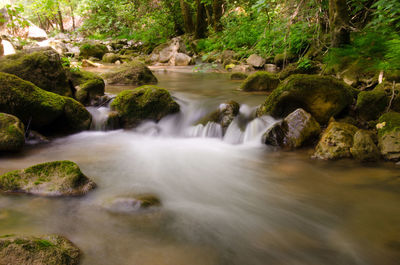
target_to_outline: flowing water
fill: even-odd
[[[364,165],[351,161],[323,162],[309,159],[311,150],[284,152],[260,145],[261,132],[276,121],[269,117],[253,120],[254,108],[265,99],[265,95],[244,93],[237,90],[239,83],[230,81],[227,76],[220,74],[158,71],[159,85],[169,89],[181,106],[181,113],[167,117],[158,123],[146,122],[134,130],[101,131],[108,108],[90,109],[95,117],[95,130],[57,139],[48,144],[29,147],[22,155],[0,157],[0,173],[22,168],[41,162],[56,160],[71,160],[77,162],[84,173],[96,181],[98,188],[83,198],[45,198],[17,195],[0,195],[0,234],[39,234],[53,233],[65,235],[84,251],[83,265],[225,265],[398,265],[400,257],[400,169],[391,163]],[[230,98],[242,104],[240,115],[223,135],[219,125],[193,126],[200,117],[217,108],[220,104]],[[163,201],[160,208],[141,212],[109,211],[105,205],[114,198],[131,196],[145,193],[155,194]],[[114,94],[128,87],[108,87],[106,92]]]

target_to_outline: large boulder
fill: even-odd
[[[363,130],[359,130],[354,134],[353,141],[353,146],[350,150],[351,153],[353,158],[362,162],[371,162],[379,160],[380,156],[379,150],[376,145],[371,136],[371,133],[367,131]]]
[[[188,57],[186,54],[186,46],[182,39],[179,37],[175,37],[177,38],[174,38],[168,42],[160,45],[155,48],[150,56],[150,60],[154,63],[156,62],[163,63],[167,63],[171,65],[176,65],[175,62],[180,62],[187,61],[186,55]],[[190,59],[189,62],[191,61]]]
[[[0,111],[11,114],[19,118],[25,125],[29,124],[34,129],[42,132],[47,130],[64,132],[76,132],[90,128],[91,118],[90,113],[85,109],[83,105],[69,97],[64,97],[41,89],[29,82],[21,79],[14,75],[4,73],[0,73]]]
[[[70,161],[55,161],[36,165],[22,170],[13,171],[0,176],[0,191],[7,193],[23,193],[42,196],[80,196],[95,188],[96,184],[82,173],[78,165]]]
[[[8,235],[0,237],[0,264],[39,265],[43,264],[50,265],[78,265],[80,262],[81,252],[74,244],[64,237],[57,235],[50,235],[37,237],[29,236],[21,236]]]
[[[256,54],[251,54],[247,60],[246,59],[247,64],[248,64],[256,68],[260,68],[264,66],[266,62],[266,60],[258,55]]]
[[[21,150],[25,142],[25,131],[23,123],[16,117],[5,113],[0,113],[0,152],[8,151],[12,152],[16,152]]]
[[[198,123],[199,124],[205,125],[210,122],[214,122],[220,124],[223,129],[226,130],[229,126],[235,117],[239,114],[240,108],[240,104],[234,101],[228,101],[228,102],[221,104],[217,110],[211,113],[205,117],[201,119]]]
[[[133,61],[128,64],[120,68],[117,71],[105,74],[104,76],[108,84],[129,85],[136,85],[155,84],[158,82],[157,78],[153,74],[149,68],[144,64],[138,61]]]
[[[321,124],[326,124],[332,116],[336,116],[352,104],[353,100],[353,91],[351,87],[333,77],[313,75],[293,75],[282,82],[267,98],[265,102],[257,111],[257,115],[260,116],[269,114],[275,117],[284,117],[300,107],[308,112]]]
[[[276,124],[265,133],[263,137],[263,142],[270,145],[279,146],[292,149],[299,148],[311,142],[318,137],[321,130],[319,123],[308,113],[302,109],[298,109],[287,116],[283,121]]]
[[[145,120],[151,120],[158,121],[165,116],[178,112],[180,108],[178,104],[174,101],[169,92],[165,89],[148,85],[146,86],[139,87],[133,90],[126,90],[118,94],[114,101],[112,102],[111,107],[113,110],[117,111],[121,122],[124,127],[134,127],[142,121]]]
[[[191,57],[186,54],[182,53],[175,53],[171,58],[169,62],[169,65],[174,66],[186,66],[191,65],[193,61]]]
[[[318,159],[329,160],[335,160],[343,158],[350,158],[351,156],[350,148],[353,147],[353,139],[355,134],[359,129],[353,125],[345,123],[332,121],[326,129],[323,134],[317,146],[313,157]]]
[[[80,46],[80,53],[79,55],[83,58],[87,59],[93,57],[102,60],[103,56],[108,52],[108,50],[106,46],[102,44],[92,43],[85,43]]]
[[[378,132],[379,148],[384,158],[388,160],[392,160],[396,161],[400,160],[400,113],[394,112],[384,113],[379,119],[379,122],[377,126]]]
[[[72,71],[71,68],[68,72],[68,76],[76,90],[75,96],[78,101],[85,105],[90,105],[100,97],[104,96],[105,88],[105,84],[103,79],[99,76],[93,73],[81,70],[79,71]]]
[[[253,91],[265,91],[270,92],[277,88],[280,82],[277,76],[274,74],[267,72],[260,71],[250,75],[247,78],[242,84],[241,86],[241,90],[250,92]]]
[[[68,82],[66,73],[62,65],[59,54],[51,48],[34,48],[0,58],[0,72],[3,72],[15,75],[23,79],[31,82],[40,88],[63,96],[73,96],[73,92]]]

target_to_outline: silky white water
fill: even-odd
[[[46,198],[0,195],[0,234],[35,234],[56,233],[66,236],[84,251],[83,265],[137,265],[231,264],[238,265],[340,265],[396,265],[400,257],[399,170],[393,164],[360,165],[353,161],[324,162],[311,160],[309,151],[284,152],[262,145],[260,141],[263,131],[276,121],[269,117],[253,119],[254,108],[266,98],[264,94],[248,94],[235,90],[239,85],[221,74],[157,73],[161,86],[169,88],[181,106],[181,113],[167,117],[158,123],[146,122],[133,130],[101,131],[102,118],[107,109],[94,110],[98,127],[91,131],[53,140],[49,145],[33,146],[21,155],[0,158],[0,173],[51,160],[71,160],[77,162],[84,173],[95,180],[99,188],[82,198]],[[157,195],[162,201],[162,208],[140,213],[110,212],[103,207],[105,203],[117,197],[127,197],[148,192]],[[196,121],[228,99],[237,100],[241,105],[240,115],[223,135],[216,125],[196,126]],[[127,87],[112,87],[107,90],[113,94]]]

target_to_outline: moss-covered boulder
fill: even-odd
[[[232,73],[230,76],[230,79],[233,80],[245,80],[248,76],[247,74],[240,72],[234,72],[236,73]]]
[[[25,131],[23,123],[16,117],[5,113],[0,113],[0,152],[16,152],[22,149],[25,142]]]
[[[275,117],[284,117],[300,107],[308,112],[321,124],[326,124],[332,116],[336,116],[352,104],[353,100],[353,89],[347,85],[333,77],[313,75],[292,75],[280,84],[278,88],[273,91],[267,98],[265,102],[257,111],[257,116],[267,115],[271,115]]]
[[[283,67],[283,66],[293,62],[296,61],[297,57],[296,55],[290,52],[286,52],[288,53],[283,53],[275,55],[274,60],[274,64],[278,66],[279,67]]]
[[[102,60],[103,56],[108,52],[108,50],[106,46],[102,44],[90,43],[85,43],[80,46],[80,57],[87,59],[93,57]]]
[[[117,111],[121,122],[124,127],[132,127],[144,120],[153,120],[158,121],[167,115],[179,112],[180,108],[178,104],[174,101],[169,92],[165,89],[148,85],[139,87],[133,90],[126,90],[118,94],[114,101],[112,102],[111,107],[113,110]]]
[[[366,121],[375,120],[385,111],[388,106],[390,100],[385,91],[378,89],[379,90],[366,91],[360,92],[357,99],[356,108],[357,114],[359,118]]]
[[[272,91],[277,88],[280,82],[277,76],[274,74],[267,72],[261,71],[250,75],[246,79],[241,86],[241,90],[246,91],[268,91],[268,92]]]
[[[400,83],[384,81],[375,88],[374,91],[381,91],[386,93],[388,100],[388,106],[390,102],[390,109],[397,112],[400,112]]]
[[[280,80],[283,80],[287,78],[292,75],[299,74],[318,74],[321,70],[317,63],[313,61],[311,61],[308,65],[304,66],[298,64],[300,63],[292,63],[286,66],[285,67],[281,72],[279,72],[278,76]]]
[[[0,264],[31,265],[77,265],[80,263],[81,251],[74,244],[64,237],[57,235],[49,235],[37,237],[29,236],[23,236],[8,235],[4,236],[0,236]]]
[[[382,115],[379,119],[379,123],[377,124],[379,145],[378,145],[382,155],[385,159],[397,161],[400,160],[400,113],[394,112],[390,112]]]
[[[36,165],[22,170],[13,171],[0,176],[0,191],[7,193],[23,193],[44,196],[80,196],[95,188],[96,184],[82,173],[78,165],[70,161],[55,161]]]
[[[72,90],[68,82],[66,73],[62,65],[59,54],[51,48],[41,48],[39,49],[32,49],[6,56],[0,58],[0,72],[3,72],[15,75],[23,79],[31,82],[40,88],[63,96],[72,96],[73,94]]]
[[[122,58],[121,57],[119,54],[111,53],[107,53],[103,55],[102,60],[103,62],[108,63],[114,63]]]
[[[78,101],[85,105],[91,105],[101,97],[104,96],[105,88],[105,84],[103,79],[99,76],[93,73],[86,71],[81,70],[79,71],[73,71],[69,70],[68,73],[69,78],[73,84],[76,90],[76,94],[75,96]]]
[[[323,134],[317,146],[313,157],[318,159],[329,160],[335,160],[343,158],[350,158],[351,156],[350,148],[353,146],[353,141],[354,135],[359,129],[353,125],[339,122],[332,121],[326,129]]]
[[[117,70],[117,71],[105,74],[104,76],[108,84],[127,85],[136,85],[155,84],[158,82],[157,78],[153,74],[149,68],[144,64],[138,61],[133,61]]]
[[[76,132],[90,128],[91,118],[90,113],[85,109],[83,105],[71,98],[58,95],[41,89],[29,82],[23,80],[13,75],[4,73],[0,73],[0,112],[8,113],[17,117],[25,124],[30,124],[31,128],[42,132],[47,130],[56,131]],[[55,125],[61,125],[60,127]]]
[[[240,104],[234,101],[228,101],[228,102],[221,104],[217,110],[213,112],[201,119],[198,123],[199,124],[205,125],[209,122],[214,122],[220,124],[223,129],[226,130],[233,120],[239,113],[240,109]]]
[[[376,145],[371,136],[371,132],[363,130],[359,130],[354,134],[353,141],[353,146],[350,150],[351,153],[353,158],[362,162],[371,162],[379,160],[380,156],[379,150]]]
[[[263,138],[263,142],[268,145],[280,146],[284,148],[294,149],[302,147],[316,139],[321,131],[319,123],[308,113],[302,109],[298,109],[287,116],[283,121],[276,124],[272,127],[264,134]]]

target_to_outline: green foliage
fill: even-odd
[[[312,61],[310,59],[303,57],[298,61],[297,67],[298,69],[305,70],[309,70],[312,66]]]

